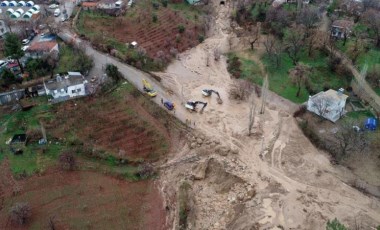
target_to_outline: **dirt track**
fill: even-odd
[[[267,109],[263,115],[257,114],[255,127],[256,133],[252,138],[247,136],[249,106],[247,102],[238,102],[228,99],[228,89],[232,82],[226,69],[226,60],[214,61],[213,52],[216,47],[225,52],[229,50],[228,37],[233,36],[229,24],[229,6],[219,6],[219,1],[214,1],[216,12],[215,26],[210,37],[202,44],[180,55],[180,59],[170,65],[165,73],[159,73],[163,78],[163,85],[175,92],[180,101],[201,99],[210,103],[203,114],[190,114],[180,108],[178,113],[195,122],[195,128],[200,135],[205,135],[202,146],[194,149],[186,148],[173,154],[173,158],[168,164],[186,159],[192,156],[198,156],[200,160],[196,163],[184,163],[175,167],[170,167],[162,173],[162,183],[166,192],[170,193],[170,189],[176,189],[181,180],[190,179],[194,194],[195,204],[190,222],[194,229],[247,229],[257,225],[262,229],[280,229],[280,225],[285,229],[325,229],[326,220],[336,218],[353,228],[355,221],[366,230],[380,223],[380,204],[378,200],[364,195],[343,182],[352,179],[352,175],[347,170],[335,168],[330,164],[327,154],[316,149],[304,136],[291,115],[294,110],[294,105],[274,95],[269,96]],[[218,193],[218,182],[204,168],[214,167],[207,163],[211,157],[224,164],[224,170],[243,179],[243,183],[238,182],[225,193]],[[224,101],[222,105],[217,105],[215,97],[202,98],[200,91],[205,88],[211,88],[219,91]],[[231,149],[237,149],[238,154],[217,154],[219,150],[209,143],[214,141]],[[254,185],[257,195],[253,198],[248,197],[244,189]],[[192,180],[200,171],[203,176],[197,180]],[[211,60],[207,68],[206,64],[207,57]],[[199,170],[198,164],[205,166]]]

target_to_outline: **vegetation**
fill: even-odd
[[[45,76],[52,72],[53,68],[46,59],[29,59],[26,64],[26,70],[29,74],[29,79],[37,78],[38,77]]]
[[[75,71],[80,72],[84,74],[89,71],[92,67],[93,66],[93,62],[92,58],[87,56],[83,50],[75,48],[71,46],[62,44],[60,48],[60,55],[58,64],[56,69],[55,70],[56,73],[66,73],[69,71]]]
[[[178,196],[179,202],[179,226],[181,230],[187,229],[188,224],[187,220],[189,212],[190,212],[189,197],[189,191],[191,188],[190,184],[187,182],[182,182],[179,189],[179,198]]]
[[[116,66],[112,64],[107,64],[106,68],[106,72],[107,76],[109,76],[112,80],[113,78],[113,81],[117,83],[121,81],[123,78],[122,74],[119,71],[117,67],[118,66]]]
[[[10,213],[10,219],[14,222],[19,224],[22,225],[26,224],[26,223],[28,219],[31,215],[31,209],[28,203],[17,203],[11,208]]]
[[[331,221],[331,220],[328,221],[326,225],[326,230],[347,230],[347,228],[342,224],[335,218],[335,219]]]
[[[5,56],[10,57],[13,59],[15,59],[20,67],[22,74],[24,71],[23,67],[20,63],[19,59],[24,56],[24,51],[20,48],[22,48],[22,46],[21,42],[18,37],[17,34],[13,33],[7,33],[5,38],[4,45],[4,52]]]

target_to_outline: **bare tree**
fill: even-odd
[[[305,27],[305,33],[306,37],[309,37],[310,36],[309,31],[313,28],[314,28],[316,24],[319,20],[320,19],[319,14],[319,9],[313,6],[307,6],[302,9],[297,17],[297,22]]]
[[[56,229],[54,221],[54,215],[53,217],[49,217],[48,226],[50,230],[55,230]]]
[[[61,166],[62,169],[66,170],[70,170],[70,171],[74,170],[76,163],[76,162],[75,158],[73,154],[68,152],[63,152],[59,157],[59,162]]]
[[[297,90],[296,97],[300,97],[301,87],[306,85],[308,82],[308,77],[311,71],[310,67],[301,63],[299,63],[291,70],[290,71],[289,76],[290,76],[293,83],[297,86]]]
[[[365,132],[358,132],[352,127],[356,125],[355,121],[344,121],[338,124],[338,128],[339,130],[334,134],[336,142],[337,142],[338,149],[339,151],[337,152],[335,157],[338,162],[348,155],[348,154],[361,153],[369,146],[370,142],[368,137]]]
[[[11,208],[10,213],[10,217],[12,221],[21,225],[25,224],[30,216],[31,216],[31,209],[29,203],[17,203]]]
[[[362,15],[363,20],[369,28],[373,31],[375,44],[378,47],[380,47],[380,12],[373,9],[369,9]]]
[[[232,99],[239,100],[244,100],[249,97],[252,91],[253,86],[252,85],[248,80],[240,79],[236,79],[238,80],[235,80],[230,89],[229,94]]]
[[[268,75],[266,75],[263,82],[262,88],[261,99],[261,103],[260,114],[264,114],[265,112],[266,99],[267,97],[269,86],[269,82]]]
[[[253,94],[252,94],[251,98],[249,114],[248,119],[249,117],[248,130],[248,135],[249,137],[252,133],[253,126],[255,121],[255,116],[256,106]]]
[[[327,97],[323,96],[318,96],[312,99],[311,105],[315,110],[317,112],[321,119],[320,118],[321,122],[324,118],[330,111],[329,109],[332,104],[331,100]]]
[[[286,51],[288,55],[292,60],[294,65],[296,65],[300,58],[300,54],[302,50],[304,42],[305,34],[304,30],[300,27],[298,26],[293,27],[293,28],[286,31],[284,41],[285,39]]]
[[[253,26],[249,27],[248,31],[249,35],[249,42],[251,50],[255,49],[254,48],[254,44],[260,39],[260,27],[258,24],[257,26]]]
[[[269,59],[275,63],[278,68],[280,65],[281,58],[281,54],[283,50],[283,47],[281,42],[276,40],[273,36],[267,36],[267,38],[264,42],[264,46],[267,54],[269,57]]]

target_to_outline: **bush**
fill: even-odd
[[[168,6],[168,0],[163,0],[161,1],[163,6],[166,7]]]
[[[11,208],[10,213],[10,217],[12,221],[21,225],[24,225],[27,221],[28,219],[31,215],[31,209],[29,204],[27,203],[17,203]]]
[[[184,33],[185,31],[185,29],[184,25],[179,25],[178,28],[179,33]]]
[[[198,35],[198,40],[201,44],[203,42],[205,38],[204,37],[203,35]]]
[[[228,63],[227,70],[231,73],[233,77],[238,78],[240,78],[241,72],[241,68],[240,70],[241,64],[241,63],[238,57],[236,56],[232,56],[232,58],[229,58]]]
[[[68,152],[63,152],[65,153],[61,153],[59,157],[59,161],[61,168],[65,170],[69,170],[71,171],[75,169],[76,162],[75,158],[73,154]]]
[[[146,163],[139,165],[138,169],[137,174],[138,177],[144,179],[149,178],[155,175],[156,173],[154,168],[151,164],[147,163]]]
[[[155,24],[158,20],[158,18],[156,14],[153,14],[152,16],[152,20]]]

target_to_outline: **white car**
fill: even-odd
[[[25,52],[30,46],[24,46],[20,49]]]
[[[56,9],[54,12],[54,16],[57,17],[59,16],[61,12],[60,9]]]
[[[55,9],[59,7],[59,5],[55,4],[51,4],[51,6],[50,4],[48,8],[51,9]]]
[[[65,22],[67,19],[68,18],[67,15],[64,14],[61,19],[61,22]]]
[[[27,45],[30,41],[29,39],[23,39],[22,42],[23,45]]]

